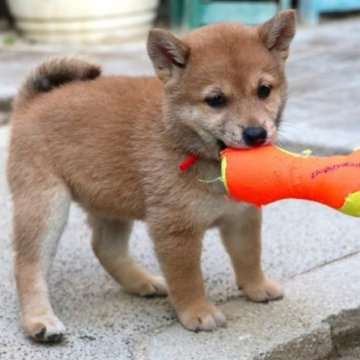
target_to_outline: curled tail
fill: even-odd
[[[94,79],[101,75],[101,68],[97,65],[81,59],[69,57],[64,57],[60,58],[54,58],[47,61],[40,65],[31,72],[21,87],[16,100],[16,104],[21,104],[33,99],[39,94],[48,92],[55,88],[73,81],[79,80],[84,81]]]

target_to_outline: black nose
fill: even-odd
[[[242,136],[245,143],[249,146],[254,146],[261,145],[266,141],[267,137],[267,130],[262,127],[247,127],[243,132]]]

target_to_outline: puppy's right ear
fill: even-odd
[[[147,42],[147,51],[155,69],[157,76],[166,84],[173,76],[184,68],[185,68],[190,52],[189,47],[183,42],[165,30],[158,29],[150,30]]]

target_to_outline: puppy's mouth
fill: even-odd
[[[227,146],[222,140],[218,139],[217,142],[218,148],[219,146],[220,151],[222,151],[227,148]]]
[[[264,146],[273,145],[275,141],[275,136],[273,135],[274,136],[269,136],[265,141],[261,141],[257,142],[255,141],[251,144],[242,143],[234,144],[226,144],[223,140],[219,139],[217,139],[217,145],[219,149],[220,152],[228,148],[245,149],[249,149]]]

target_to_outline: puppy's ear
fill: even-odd
[[[267,22],[259,26],[259,35],[266,48],[272,52],[277,52],[282,60],[284,61],[288,58],[289,48],[290,44],[295,34],[296,30],[296,14],[294,10],[285,10],[280,12]]]
[[[151,59],[156,72],[158,76],[164,83],[168,82],[175,73],[182,70],[186,65],[190,52],[189,47],[183,42],[165,30],[158,29],[150,30],[147,42],[147,51]]]

